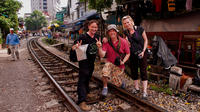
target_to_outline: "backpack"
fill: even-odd
[[[77,62],[77,58],[76,51],[71,49],[70,52],[70,56],[69,54],[70,61],[75,62]]]

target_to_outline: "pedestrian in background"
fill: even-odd
[[[88,44],[86,55],[87,55],[87,59],[86,59],[79,61],[79,77],[77,90],[78,94],[78,103],[81,109],[85,111],[88,111],[92,109],[91,106],[87,105],[85,101],[86,101],[86,98],[90,99],[90,98],[94,97],[94,95],[90,93],[89,87],[89,83],[93,73],[94,69],[94,62],[96,58],[96,54],[98,49],[97,48],[96,43],[96,39],[100,38],[99,37],[96,33],[98,29],[98,22],[95,20],[91,20],[90,22],[89,20],[88,27],[89,31],[85,33],[80,35],[79,39],[75,41],[73,47],[72,45],[72,50],[78,49],[81,45],[85,45]]]
[[[29,32],[25,31],[25,35],[26,41],[28,38],[28,33]]]
[[[147,69],[146,71],[147,65],[147,54],[146,50],[148,43],[148,41],[145,30],[140,26],[135,26],[133,19],[129,16],[124,16],[122,19],[122,23],[124,31],[125,29],[124,33],[126,36],[126,37],[130,44],[130,53],[131,51],[130,60],[130,66],[132,78],[134,80],[134,84],[135,88],[132,91],[134,94],[139,93],[139,83],[138,66],[140,69],[140,76],[142,81],[143,87],[143,98],[147,98],[148,94],[147,93],[147,87],[148,83],[147,76]]]
[[[113,84],[119,87],[125,88],[125,83],[122,78],[123,78],[122,76],[124,73],[125,66],[124,63],[128,60],[130,55],[130,51],[129,46],[127,40],[126,40],[122,38],[118,35],[118,31],[116,27],[116,25],[112,24],[107,27],[108,41],[109,42],[104,42],[103,47],[100,40],[97,41],[97,45],[99,49],[99,53],[100,57],[104,57],[106,55],[107,62],[105,64],[103,68],[102,73],[103,86],[102,95],[105,96],[108,94],[108,90],[107,83],[109,81]]]
[[[19,53],[18,49],[20,45],[20,43],[18,35],[14,33],[14,29],[12,28],[10,28],[10,32],[7,36],[6,38],[6,42],[7,48],[10,48],[11,52],[12,59],[14,62],[16,58],[19,59]]]

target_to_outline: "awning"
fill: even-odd
[[[50,29],[54,27],[58,27],[60,26],[56,23],[53,24],[52,23],[49,27],[48,25],[48,29]]]
[[[59,27],[64,27],[65,29],[66,25],[62,25]]]
[[[94,10],[89,12],[88,12],[83,16],[78,19],[75,20],[67,24],[66,24],[65,28],[71,28],[75,31],[77,31],[81,28],[83,23],[84,23],[85,20],[98,19],[100,18],[99,14],[95,11]]]
[[[80,21],[76,23],[75,26],[78,26],[84,24],[82,23],[84,22]]]

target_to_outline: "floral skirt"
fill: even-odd
[[[124,70],[115,65],[110,62],[106,62],[103,68],[102,72],[102,76],[107,77],[108,77],[108,81],[113,84],[119,87],[123,84],[122,83],[123,78],[122,80],[123,76],[122,75],[124,74]]]

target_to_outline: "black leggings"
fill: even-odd
[[[138,66],[140,69],[140,76],[142,81],[148,80],[147,79],[147,69],[146,71],[147,65],[147,54],[145,51],[143,58],[141,59],[138,58],[138,56],[134,55],[131,54],[130,58],[130,62],[131,76],[133,80],[138,80],[139,79],[138,70]]]
[[[78,94],[78,104],[79,104],[87,99],[86,98],[86,97],[90,90],[89,89],[89,83],[93,73],[94,69],[94,61],[93,63],[89,63],[88,60],[83,60],[85,61],[79,62],[79,77],[77,90]]]

